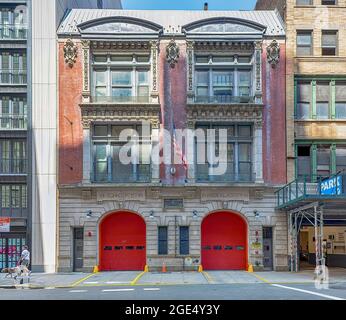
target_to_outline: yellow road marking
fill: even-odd
[[[248,273],[254,276],[258,279],[265,283],[271,284],[271,282],[260,276],[253,272],[250,273],[249,271]]]
[[[214,282],[212,278],[206,271],[202,271],[202,273],[206,279],[207,279],[208,283],[213,283]]]
[[[97,273],[94,273],[90,274],[87,276],[73,283],[71,286],[74,287],[78,285],[88,279],[96,274]]]
[[[146,273],[148,272],[144,271],[142,272],[138,275],[137,274],[136,278],[131,281],[130,285],[136,285],[136,284],[142,276]]]

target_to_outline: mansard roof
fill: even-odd
[[[97,9],[72,9],[65,17],[61,23],[57,33],[62,36],[69,36],[106,34],[128,35],[143,34],[144,37],[158,36],[159,34],[168,35],[175,35],[192,34],[196,36],[209,34],[213,35],[229,33],[232,34],[260,34],[264,36],[285,36],[284,24],[277,11],[272,10],[264,11],[195,11],[173,10],[119,10]]]

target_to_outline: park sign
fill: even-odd
[[[341,195],[342,193],[342,185],[343,185],[342,181],[342,177],[341,175],[337,175],[327,179],[320,182],[320,187],[319,185],[321,195]]]
[[[1,232],[6,233],[10,232],[10,218],[6,217],[0,217],[0,234]]]

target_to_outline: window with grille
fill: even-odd
[[[160,226],[159,228],[158,226],[158,254],[161,255],[167,255],[168,253],[168,227],[164,226]]]
[[[180,240],[180,247],[179,245],[181,255],[188,255],[189,253],[189,227],[187,226],[180,226],[179,230]]]

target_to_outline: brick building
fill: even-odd
[[[291,260],[291,268],[296,270],[307,262],[299,261],[299,256],[308,256],[309,264],[316,263],[315,258],[323,261],[321,250],[327,258],[328,266],[346,267],[345,217],[346,191],[342,184],[345,179],[346,159],[346,50],[345,42],[346,34],[343,22],[346,12],[346,1],[322,0],[258,0],[256,9],[279,9],[284,17],[286,32],[286,89],[287,169],[289,184],[279,191],[277,207],[291,214],[289,249]],[[315,212],[319,220],[314,222],[319,229],[317,234],[306,217],[314,217]],[[336,190],[324,191],[325,183],[338,185]],[[294,219],[302,219],[302,228],[295,227]]]
[[[58,30],[59,90],[59,129],[58,156],[59,162],[58,271],[90,270],[97,265],[102,270],[142,270],[146,264],[153,271],[165,264],[169,270],[196,269],[200,264],[206,269],[246,269],[250,263],[257,269],[287,270],[287,222],[285,214],[275,210],[274,190],[286,183],[285,63],[285,33],[282,20],[276,11],[144,11],[82,10],[74,9],[64,18]],[[227,129],[227,170],[221,175],[214,175],[212,165],[209,160],[201,164],[194,161],[177,164],[159,164],[154,161],[145,161],[154,147],[172,144],[172,154],[177,154],[177,130],[196,129]],[[118,159],[122,145],[119,134],[123,128],[140,129],[143,121],[150,124],[150,133],[139,133],[139,140],[142,146],[139,164],[121,164]],[[197,147],[194,142],[181,147],[180,156],[194,153]],[[170,139],[162,138],[163,129],[172,134]]]

